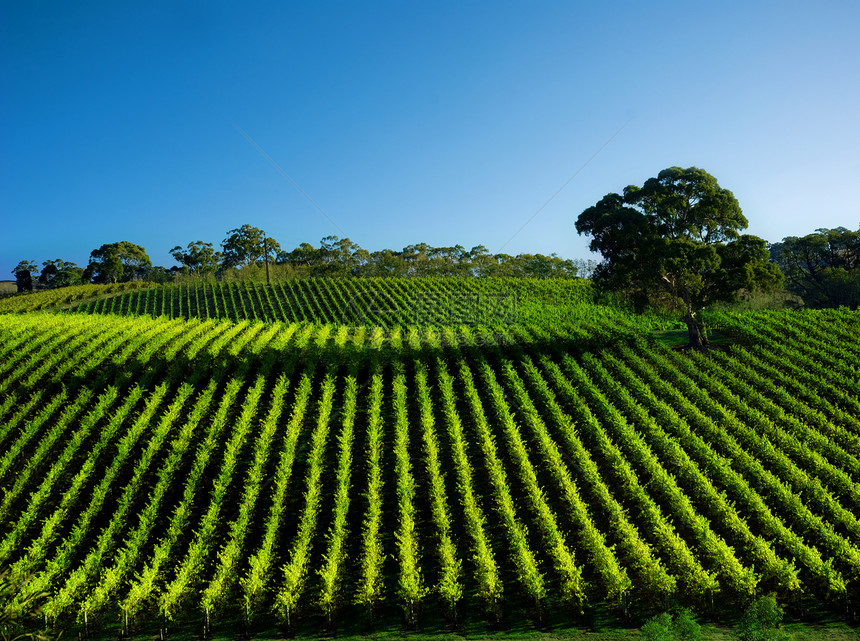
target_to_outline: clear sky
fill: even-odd
[[[185,2],[179,1],[59,2],[1,0],[0,25],[0,280],[20,261],[62,258],[86,266],[90,251],[105,243],[127,240],[145,247],[154,264],[175,265],[167,250],[197,239],[220,244],[229,230],[246,223],[263,228],[286,249],[333,234],[348,237],[370,251],[422,242],[438,246],[483,244],[491,251],[556,253],[565,258],[588,258],[587,239],[575,234],[576,216],[607,193],[644,181],[668,166],[700,166],[736,195],[754,233],[772,242],[819,228],[860,225],[856,193],[860,179],[860,2],[809,2],[419,1]],[[508,240],[581,168],[580,173],[512,240]],[[297,190],[241,132],[248,135],[309,197]]]

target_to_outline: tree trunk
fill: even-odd
[[[705,349],[707,342],[705,338],[704,340],[699,322],[694,313],[692,308],[688,308],[687,314],[682,319],[686,324],[688,329],[689,343],[690,348],[702,351]]]

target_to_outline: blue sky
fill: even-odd
[[[860,4],[853,2],[414,2],[54,2],[2,0],[0,14],[0,280],[20,261],[61,258],[85,265],[93,248],[125,239],[144,246],[155,264],[175,265],[167,250],[197,239],[219,244],[231,229],[247,223],[263,228],[286,249],[335,233],[372,250],[412,244],[486,246],[490,251],[555,253],[568,258],[589,257],[586,240],[572,227],[579,213],[611,191],[642,182],[670,165],[703,167],[736,195],[754,233],[772,242],[821,227],[860,226],[855,190],[860,184]],[[242,135],[243,130],[329,217],[324,216]],[[517,230],[582,167],[576,177],[517,235]]]

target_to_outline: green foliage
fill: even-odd
[[[152,266],[146,273],[145,280],[150,283],[162,284],[162,285],[174,282],[175,278],[175,268],[167,269],[162,266]]]
[[[672,620],[671,614],[667,613],[663,613],[648,620],[642,627],[642,637],[647,641],[674,641],[675,637],[671,630]]]
[[[123,296],[116,295],[104,301],[85,301],[84,291],[93,297],[99,291],[116,294],[124,284],[111,285],[106,289],[66,289],[66,297],[59,293],[50,299],[68,302],[84,299],[74,310],[79,312],[205,318],[213,317],[288,322],[307,320],[350,325],[418,325],[447,326],[461,324],[499,326],[514,324],[576,325],[601,319],[608,325],[637,325],[645,329],[664,329],[668,322],[654,315],[636,316],[619,306],[593,305],[591,283],[585,280],[553,279],[538,280],[505,278],[321,279],[279,280],[269,285],[243,280],[170,282],[156,287],[140,288]],[[16,297],[15,304],[0,304],[0,310],[28,311],[49,306],[44,291],[30,297]]]
[[[740,312],[760,310],[768,310],[797,309],[803,306],[803,299],[786,289],[782,289],[771,292],[750,292],[741,294],[735,302],[721,302],[710,305],[707,312],[727,312],[731,311]]]
[[[32,278],[39,272],[37,262],[24,260],[26,261],[20,261],[12,271],[16,278],[17,292],[29,292],[33,290]]]
[[[238,228],[228,231],[228,236],[221,243],[224,250],[222,259],[224,267],[244,267],[262,263],[267,255],[272,262],[281,250],[280,245],[273,239],[268,237],[265,231],[247,224],[245,224]],[[193,243],[189,246],[189,250],[180,255],[187,256],[190,251],[192,257],[206,260],[206,244],[198,242],[202,246],[192,250]],[[179,248],[173,248],[172,253]],[[213,254],[209,259],[215,259]]]
[[[169,251],[173,258],[178,262],[187,268],[188,273],[194,275],[202,275],[214,273],[223,258],[222,254],[214,250],[212,243],[200,241],[193,241],[183,250],[181,246],[176,246]]]
[[[83,281],[84,270],[72,262],[57,259],[44,261],[42,271],[34,261],[22,261],[11,271],[15,275],[19,292],[32,291],[33,287],[33,280],[38,276],[37,281],[40,288],[54,288],[80,285]]]
[[[152,265],[150,260],[143,247],[126,241],[106,244],[91,252],[89,263],[84,273],[84,278],[98,284],[134,281],[141,280],[145,278]]]
[[[19,292],[32,291],[33,287],[33,280],[38,276],[37,281],[40,288],[54,288],[80,285],[83,281],[84,270],[72,262],[56,259],[44,261],[41,273],[37,263],[33,261],[22,261],[11,271],[15,275]]]
[[[89,300],[95,297],[104,297],[131,289],[137,289],[140,285],[131,283],[119,283],[107,285],[100,285],[84,284],[38,291],[22,296],[7,297],[0,300],[0,313],[18,313],[65,308],[82,300]]]
[[[675,633],[677,639],[684,641],[693,641],[700,638],[701,632],[701,626],[696,622],[692,612],[687,609],[682,609],[676,616],[672,624],[672,628]]]
[[[22,260],[13,269],[11,273],[15,275],[25,271],[29,272],[32,276],[38,274],[39,270],[38,264],[34,261]]]
[[[701,638],[701,627],[695,620],[691,612],[685,609],[673,617],[671,613],[663,613],[650,619],[642,627],[642,638],[648,641],[694,641]]]
[[[33,287],[32,282],[32,274],[27,270],[22,270],[16,273],[16,282],[17,290],[19,293],[32,291]]]
[[[315,252],[315,275],[326,276],[348,276],[353,274],[361,265],[366,263],[370,254],[348,238],[340,239],[335,235],[322,238],[319,250]]]
[[[38,280],[40,285],[47,288],[54,288],[65,287],[82,284],[83,281],[84,269],[79,267],[73,262],[65,261],[61,259],[43,261],[43,268]]]
[[[736,630],[736,634],[739,641],[779,641],[791,639],[789,634],[780,628],[784,614],[782,609],[777,603],[773,596],[768,595],[759,598],[750,605],[745,611],[742,619]]]
[[[699,310],[714,302],[733,300],[741,290],[771,290],[782,284],[779,270],[769,262],[765,241],[757,237],[739,234],[748,224],[733,193],[719,186],[715,178],[702,169],[672,167],[647,180],[642,188],[633,185],[626,187],[622,195],[611,193],[583,212],[576,221],[577,232],[592,236],[590,250],[603,254],[603,261],[595,270],[595,282],[605,290],[622,292],[642,310],[648,305],[676,310],[683,314],[689,329],[691,344],[698,346],[702,342]]]
[[[860,503],[858,370],[860,314],[846,309],[714,316],[725,332],[739,338],[730,350],[705,356],[646,344],[637,319],[579,301],[579,284],[562,281],[519,281],[578,317],[552,316],[545,325],[441,328],[320,324],[317,315],[287,326],[265,315],[302,299],[318,314],[332,314],[339,296],[359,292],[356,279],[304,280],[297,295],[273,301],[274,290],[244,282],[230,290],[235,307],[269,322],[212,320],[229,296],[203,302],[212,286],[134,289],[129,284],[80,287],[90,294],[112,288],[112,295],[85,304],[130,314],[0,314],[0,558],[34,592],[48,592],[47,616],[103,628],[125,611],[132,635],[150,625],[149,616],[198,621],[204,607],[216,630],[243,600],[254,626],[290,613],[298,635],[321,624],[320,605],[335,632],[354,614],[390,612],[402,604],[409,624],[425,630],[441,618],[471,629],[485,604],[488,618],[515,624],[520,612],[554,621],[583,605],[620,614],[664,602],[707,603],[712,597],[722,612],[766,588],[787,599],[802,593],[840,611],[860,572],[860,521],[850,508]],[[409,287],[506,286],[509,281],[426,279],[379,279],[388,305],[410,306]],[[682,612],[653,619],[641,631],[646,639],[696,639],[700,630],[691,614]],[[748,629],[779,629],[770,607],[748,614]],[[209,306],[210,320],[170,320],[167,311],[178,316]],[[63,293],[49,289],[17,301]],[[26,597],[18,587],[10,599],[19,605]]]
[[[277,263],[292,266],[305,276],[328,276],[341,277],[350,276],[373,277],[405,276],[414,277],[477,277],[482,278],[499,277],[522,278],[588,278],[595,268],[594,261],[581,259],[573,260],[560,258],[556,255],[522,254],[515,256],[500,253],[493,255],[482,244],[467,250],[461,244],[450,247],[434,247],[424,243],[409,245],[399,251],[388,249],[369,252],[348,238],[341,239],[336,236],[322,238],[319,249],[308,243],[303,243],[290,252],[281,251],[277,257]]]
[[[840,227],[833,229],[823,228],[803,237],[788,237],[770,247],[771,258],[782,270],[786,277],[789,290],[802,297],[807,305],[814,308],[846,306],[853,308],[860,306],[860,229],[853,231]]]
[[[25,586],[11,577],[9,571],[3,571],[0,575],[0,641],[17,641],[23,639],[30,639],[30,641],[48,641],[52,638],[39,624],[42,612],[39,603],[47,594],[27,593],[23,600],[13,603],[13,597]]]

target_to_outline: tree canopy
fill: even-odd
[[[26,260],[21,260],[12,271],[16,278],[17,291],[22,292],[33,291],[32,279],[39,272],[39,268],[37,262]]]
[[[13,270],[24,292],[34,287],[51,288],[90,282],[99,284],[138,280],[160,283],[172,282],[184,275],[196,277],[214,275],[218,278],[256,278],[267,253],[270,265],[276,272],[276,278],[326,277],[435,276],[546,278],[590,277],[595,261],[562,259],[556,255],[528,254],[491,254],[483,244],[467,249],[461,245],[437,247],[424,243],[409,245],[401,250],[384,249],[370,252],[349,239],[332,235],[322,238],[317,248],[306,241],[291,251],[285,251],[261,229],[246,224],[229,232],[222,245],[226,251],[217,253],[211,243],[198,240],[190,242],[184,247],[177,245],[168,251],[180,265],[171,267],[153,266],[144,248],[127,241],[105,244],[91,252],[89,263],[85,270],[71,262],[58,259],[44,261],[41,275],[37,262],[23,261]]]
[[[63,259],[45,260],[38,280],[40,286],[47,288],[57,288],[81,284],[83,279],[84,269],[77,266],[74,262],[64,261]]]
[[[264,230],[245,224],[238,228],[228,231],[228,236],[222,241],[224,266],[240,268],[260,264],[268,254],[270,261],[274,259],[281,250],[280,246],[273,238],[268,238]]]
[[[853,308],[860,306],[860,229],[853,231],[843,227],[832,229],[821,228],[803,237],[788,237],[770,247],[771,258],[781,269],[786,276],[788,290],[802,298],[807,306],[818,308],[844,305]]]
[[[138,280],[145,278],[152,265],[150,260],[143,247],[126,241],[106,244],[91,252],[89,263],[84,273],[84,278],[95,283],[111,283]]]
[[[594,278],[599,287],[624,294],[640,308],[652,306],[678,310],[688,327],[691,346],[701,347],[706,343],[700,311],[712,302],[733,300],[741,290],[769,289],[780,286],[782,277],[777,267],[768,261],[769,256],[765,241],[757,237],[738,233],[749,225],[733,193],[719,186],[715,178],[703,169],[671,167],[646,181],[642,187],[631,185],[624,189],[623,194],[611,193],[581,213],[576,222],[577,233],[591,235],[590,250],[601,254],[603,259],[595,271]]]
[[[563,259],[555,255],[523,254],[512,256],[505,254],[490,254],[482,244],[468,250],[460,245],[449,247],[435,247],[425,243],[409,245],[399,251],[388,249],[369,252],[348,238],[341,239],[336,236],[322,238],[319,249],[308,243],[303,243],[290,252],[279,252],[275,263],[289,265],[302,273],[315,276],[465,276],[474,277],[497,276],[543,278],[570,278],[589,275],[593,268],[591,261]]]
[[[212,244],[207,242],[199,241],[194,241],[189,243],[185,249],[180,246],[175,246],[170,252],[174,259],[185,267],[190,274],[199,275],[209,273],[213,273],[218,267],[223,258],[222,252],[216,252]]]
[[[37,262],[33,261],[25,260],[21,260],[12,271],[12,274],[17,275],[22,272],[27,271],[33,276],[37,275],[39,271],[39,267]]]

